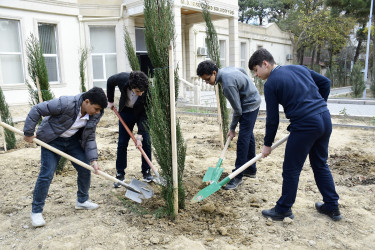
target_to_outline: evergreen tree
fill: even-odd
[[[168,0],[144,0],[145,34],[145,38],[149,57],[154,68],[154,74],[153,83],[150,87],[150,93],[151,97],[148,100],[149,109],[146,110],[148,118],[150,134],[156,159],[162,170],[162,174],[166,181],[166,186],[162,188],[162,195],[166,202],[166,214],[174,218],[174,195],[173,184],[172,161],[171,132],[170,95],[169,82],[169,65],[169,61],[168,48],[172,41],[174,44],[175,31],[173,11],[172,3]],[[177,140],[178,184],[178,202],[179,208],[184,208],[185,202],[185,193],[182,181],[186,152],[186,147],[181,132],[179,120],[177,118],[176,131]],[[175,82],[178,83],[178,77],[177,70],[175,70]],[[178,93],[178,84],[176,84],[175,98],[177,99]]]
[[[9,111],[9,107],[5,100],[2,89],[0,87],[0,107],[1,121],[8,124],[12,126],[14,126],[14,124],[12,118],[12,117]],[[4,133],[6,145],[7,150],[8,149],[12,149],[16,147],[16,139],[14,133],[6,129],[4,129]]]
[[[359,63],[355,63],[357,64],[354,64],[350,77],[350,81],[352,86],[351,88],[352,92],[352,96],[357,98],[362,96],[363,92],[364,91],[366,87],[364,81],[363,73],[361,71],[362,67]]]
[[[216,31],[214,26],[211,20],[210,12],[208,10],[208,3],[204,2],[201,6],[202,6],[203,16],[205,20],[206,24],[206,41],[208,49],[208,55],[216,64],[219,69],[221,68],[220,59],[220,53],[219,44]],[[219,95],[219,99],[222,123],[223,141],[226,141],[227,134],[229,129],[229,113],[227,107],[227,102],[222,89],[222,83],[220,82],[218,83]]]
[[[38,78],[43,102],[44,101],[50,100],[54,98],[54,96],[50,89],[50,86],[48,80],[48,76],[46,64],[43,55],[43,51],[41,46],[37,38],[33,34],[27,39],[26,44],[26,51],[28,59],[28,71],[30,76],[33,81],[35,87],[38,88],[37,86],[36,79]],[[27,82],[28,87],[30,95],[32,105],[39,104],[38,91],[33,88],[30,83]]]
[[[38,78],[40,90],[42,98],[42,101],[47,101],[53,99],[54,95],[51,90],[49,85],[47,68],[43,54],[43,49],[37,39],[32,33],[26,42],[26,51],[28,59],[28,71],[36,89],[27,81],[27,85],[30,97],[31,104],[34,105],[38,104],[40,102],[38,92],[37,80]],[[67,161],[65,157],[61,157],[57,166],[56,171],[57,174],[61,173]]]
[[[134,49],[133,44],[128,31],[125,25],[124,26],[124,43],[126,52],[128,59],[129,62],[132,69],[132,71],[139,71],[140,69],[140,67],[139,62]]]
[[[86,64],[88,56],[88,49],[86,48],[82,48],[84,49],[80,49],[80,53],[79,68],[80,76],[81,92],[86,92],[85,77]]]

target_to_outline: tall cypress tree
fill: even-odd
[[[174,28],[173,4],[168,0],[144,0],[145,32],[145,38],[149,56],[154,69],[154,74],[153,83],[150,87],[151,98],[148,100],[150,108],[147,111],[150,133],[156,158],[162,170],[162,174],[167,183],[165,187],[162,187],[162,194],[167,204],[166,213],[173,218],[175,217],[174,210],[174,204],[172,162],[171,131],[170,97],[169,80],[169,66],[168,48],[174,40],[175,33]],[[184,208],[185,193],[182,181],[186,152],[186,147],[181,132],[179,120],[177,120],[176,129],[177,140],[178,184],[178,204],[180,208]],[[178,82],[178,77],[177,70],[175,70],[175,82]],[[177,83],[176,87],[175,98],[177,99],[178,94]]]
[[[28,71],[30,76],[33,81],[35,87],[38,88],[37,83],[37,78],[38,78],[42,101],[47,101],[53,99],[54,95],[51,90],[48,78],[48,74],[46,65],[45,60],[43,54],[43,50],[38,39],[37,39],[32,33],[26,42],[26,51],[28,59]],[[27,85],[30,97],[31,104],[35,105],[39,103],[38,89],[34,89],[34,88],[27,80]],[[67,160],[67,158],[61,157],[57,166],[56,171],[57,174],[62,172]]]
[[[12,118],[12,117],[9,111],[9,107],[5,100],[2,89],[0,87],[0,107],[1,121],[8,124],[12,126],[14,126],[14,124]],[[4,129],[4,134],[5,138],[6,146],[7,149],[11,149],[15,148],[16,144],[16,139],[14,133],[8,130]]]
[[[47,69],[44,57],[43,56],[43,51],[41,46],[37,38],[33,35],[32,33],[28,39],[27,38],[26,45],[26,51],[28,59],[28,71],[30,76],[33,81],[35,87],[38,88],[37,86],[36,79],[38,78],[43,102],[55,98],[50,88],[48,77]],[[27,83],[30,95],[32,105],[39,104],[38,91],[34,89],[28,81]]]
[[[84,48],[80,49],[79,69],[80,74],[80,78],[81,92],[86,92],[85,77],[86,64],[88,56],[88,50],[87,48]]]
[[[206,24],[206,40],[208,51],[208,55],[211,59],[216,65],[219,69],[221,68],[220,59],[220,53],[219,44],[216,31],[211,19],[210,13],[208,9],[208,3],[206,2],[201,3],[203,16],[205,20]],[[227,107],[227,102],[222,89],[222,84],[220,81],[218,84],[219,100],[221,116],[222,121],[223,141],[226,141],[229,125],[229,113]]]
[[[123,30],[124,28],[124,43],[126,52],[128,59],[128,60],[133,71],[139,71],[140,69],[140,67],[138,59],[136,55],[136,53],[128,31],[125,25],[124,24]]]

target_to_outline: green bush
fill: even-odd
[[[350,82],[352,86],[351,88],[353,97],[357,98],[361,97],[366,87],[365,84],[363,74],[361,71],[362,70],[362,66],[358,63],[356,63],[353,67],[350,77]]]
[[[12,118],[12,117],[9,111],[9,107],[5,100],[2,89],[0,87],[0,107],[1,121],[8,124],[9,125],[14,126],[14,124]],[[4,129],[4,133],[6,145],[6,147],[8,150],[12,149],[16,147],[16,139],[14,133],[6,129]]]

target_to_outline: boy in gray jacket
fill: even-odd
[[[253,130],[261,102],[261,98],[258,91],[253,83],[246,73],[243,68],[227,67],[219,69],[212,61],[208,60],[199,63],[197,70],[197,75],[208,84],[213,85],[217,84],[217,82],[221,82],[224,96],[227,98],[231,105],[233,110],[233,114],[232,121],[230,125],[230,129],[227,135],[232,140],[236,135],[235,130],[238,122],[239,124],[239,132],[237,144],[237,156],[233,172],[255,156],[255,140]],[[255,178],[256,176],[256,165],[255,163],[242,173],[238,175],[234,178],[226,185],[225,189],[236,189],[242,182],[242,177],[245,176]]]
[[[107,106],[107,99],[104,91],[100,88],[95,87],[87,92],[73,96],[63,96],[59,98],[40,103],[32,107],[26,119],[24,127],[24,140],[31,143],[35,137],[44,142],[64,152],[81,161],[91,165],[95,170],[96,175],[99,168],[97,161],[98,156],[95,135],[96,127]],[[41,147],[41,167],[39,175],[35,185],[33,196],[31,219],[33,227],[45,226],[45,221],[42,216],[43,209],[48,192],[49,187],[54,175],[58,163],[61,156],[49,150]],[[78,173],[77,182],[78,187],[76,209],[97,209],[98,205],[88,200],[89,194],[91,171],[82,167],[77,164],[72,162]],[[41,117],[45,117],[39,127],[35,136],[34,136],[35,128]]]

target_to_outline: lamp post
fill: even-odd
[[[368,31],[368,37],[367,41],[366,58],[365,67],[364,78],[365,88],[363,94],[363,98],[366,98],[366,90],[367,76],[368,68],[369,54],[370,40],[371,32],[372,16],[373,4],[373,0],[371,0],[370,16],[369,20]]]

